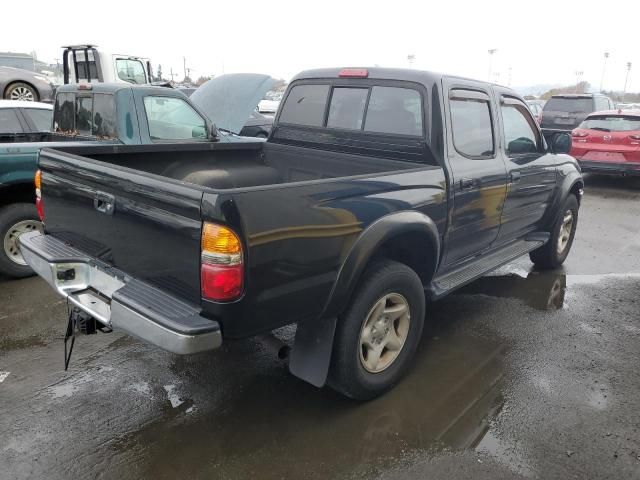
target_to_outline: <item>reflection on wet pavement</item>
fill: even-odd
[[[285,364],[262,351],[257,341],[229,342],[217,352],[186,357],[170,355],[126,337],[97,335],[80,338],[78,355],[69,374],[61,371],[61,346],[49,339],[41,346],[15,346],[16,329],[4,335],[0,353],[0,375],[8,358],[12,360],[3,387],[14,380],[17,390],[15,401],[25,399],[24,410],[39,409],[41,427],[26,423],[10,426],[0,418],[0,428],[10,428],[10,441],[0,451],[23,466],[26,452],[42,450],[45,458],[63,478],[82,475],[99,464],[108,469],[112,478],[323,478],[375,476],[403,458],[416,452],[473,451],[489,456],[516,475],[535,476],[537,472],[528,455],[495,425],[510,407],[507,374],[513,367],[508,359],[514,345],[507,335],[498,335],[490,324],[477,321],[501,310],[513,324],[525,318],[550,320],[571,308],[572,285],[577,289],[612,276],[568,276],[560,272],[531,272],[509,267],[480,279],[430,307],[428,317],[429,326],[414,365],[406,379],[384,397],[362,404],[347,400],[327,389],[318,390],[288,375]],[[57,436],[47,432],[62,432],[70,424],[75,425],[67,442],[86,446],[84,457],[76,458],[63,447],[52,448]],[[603,385],[578,400],[598,412],[609,408],[609,391]],[[526,373],[536,392],[550,397],[558,388],[542,371]],[[574,327],[597,336],[592,323],[575,321]],[[22,365],[34,358],[35,385]],[[55,366],[49,374],[38,371],[53,361]],[[284,336],[290,340],[294,331],[285,329]]]

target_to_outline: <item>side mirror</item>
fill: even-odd
[[[551,151],[556,154],[567,154],[571,151],[572,143],[572,138],[570,134],[566,133],[558,133],[553,136],[551,144]]]
[[[209,140],[216,142],[220,140],[219,137],[218,131],[216,125],[212,122],[209,129]]]

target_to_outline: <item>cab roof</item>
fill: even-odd
[[[612,116],[627,116],[640,117],[640,109],[626,109],[628,110],[620,109],[616,109],[614,110],[608,110],[593,112],[589,114],[587,118],[595,116],[601,116],[605,115]]]

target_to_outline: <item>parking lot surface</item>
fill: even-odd
[[[243,478],[279,479],[284,478],[640,478],[640,180],[589,176],[573,249],[562,271],[534,272],[528,258],[519,260],[428,307],[428,325],[414,367],[397,389],[370,403],[351,402],[327,389],[319,390],[289,375],[285,364],[255,340],[228,343],[216,352],[184,357],[169,354],[117,333],[78,337],[69,370],[64,372],[62,338],[66,322],[66,304],[38,278],[0,281],[0,478],[102,478],[106,479]],[[289,340],[292,332],[285,329],[280,335]]]

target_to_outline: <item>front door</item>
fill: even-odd
[[[498,235],[506,191],[506,168],[502,156],[498,154],[497,143],[497,126],[495,106],[491,98],[491,92],[482,84],[447,79],[444,83],[445,91],[448,96],[447,109],[447,121],[450,125],[447,129],[447,159],[451,176],[453,196],[453,206],[449,222],[445,268],[470,258],[491,247]]]
[[[546,152],[540,131],[529,110],[523,102],[506,91],[502,92],[497,89],[499,97],[501,126],[504,136],[504,141],[500,146],[500,154],[504,155],[508,181],[507,196],[501,221],[502,225],[498,242],[503,243],[522,237],[528,233],[543,228],[540,223],[554,198],[557,183],[556,176],[555,155]]]

